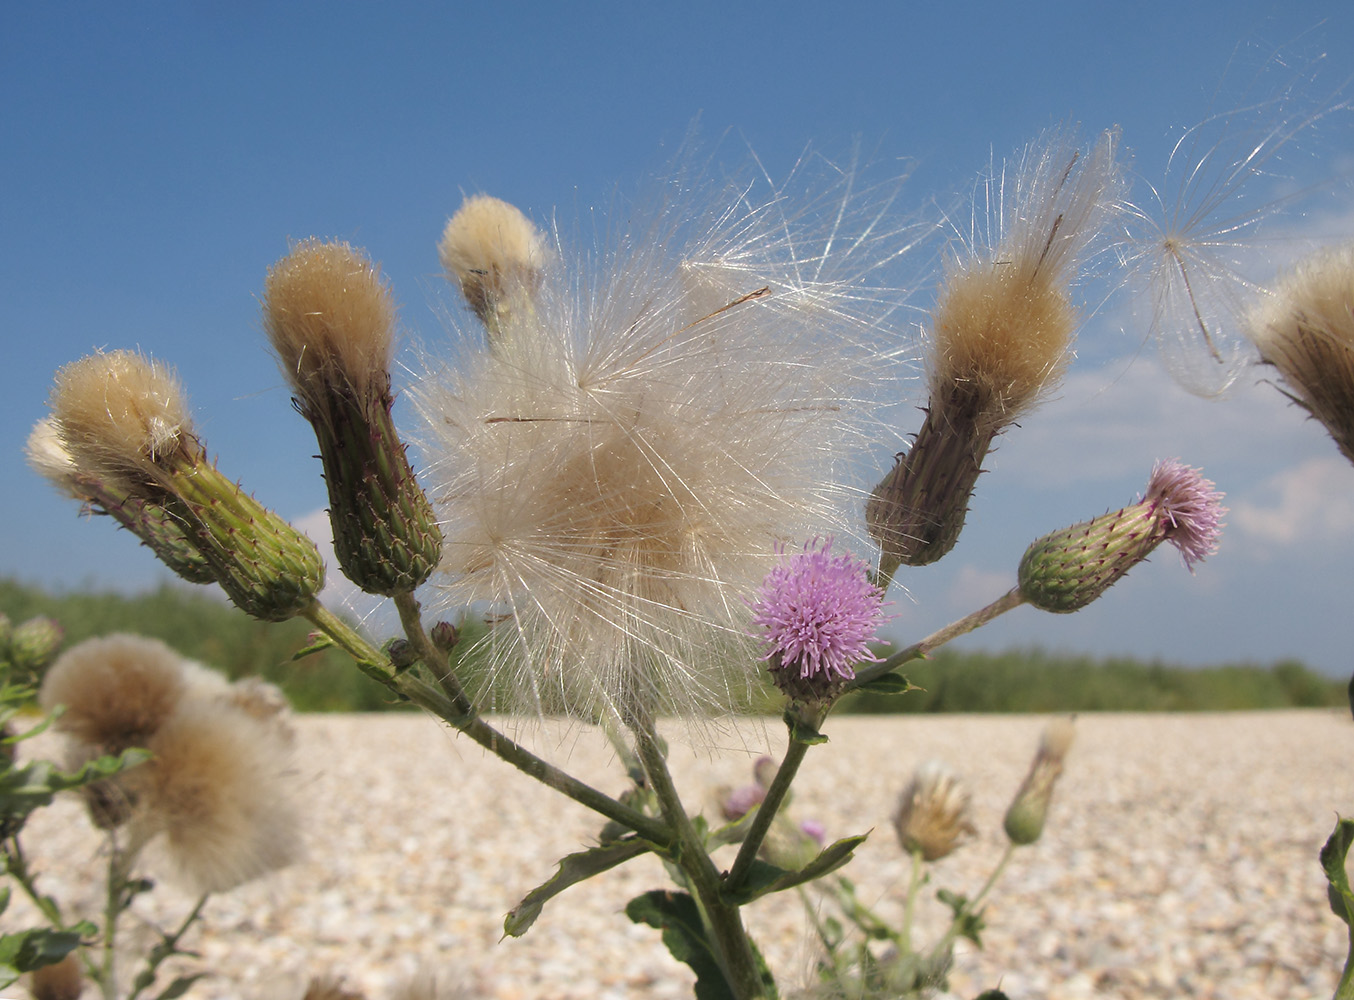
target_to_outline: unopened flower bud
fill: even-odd
[[[1120,183],[1115,154],[1117,135],[1107,131],[1085,157],[1066,134],[1054,133],[1027,148],[1001,197],[1001,239],[988,249],[969,248],[947,267],[933,315],[928,401],[925,420],[912,445],[872,493],[866,507],[866,526],[882,550],[881,571],[890,576],[899,565],[921,566],[936,561],[953,549],[963,528],[970,497],[993,440],[1057,384],[1068,361],[1078,318],[1069,293],[1082,259],[1116,203]]]
[[[64,639],[64,630],[55,619],[40,616],[29,619],[13,629],[10,637],[9,656],[15,668],[30,675],[36,675],[42,672],[55,657]]]
[[[754,614],[753,624],[759,627],[773,681],[793,701],[822,705],[837,697],[846,682],[854,678],[854,665],[863,661],[878,662],[869,647],[883,621],[881,591],[870,580],[867,565],[849,553],[833,555],[830,540],[805,545],[804,550],[783,560],[768,573],[752,607]]]
[[[60,439],[76,467],[128,497],[155,506],[180,525],[183,536],[198,552],[233,603],[256,618],[272,621],[287,620],[311,604],[323,585],[324,565],[313,543],[217,471],[194,432],[178,382],[169,369],[132,351],[93,354],[59,370],[52,398],[53,417]]]
[[[384,651],[393,666],[398,670],[405,670],[418,661],[417,652],[408,640],[400,638],[393,638],[385,644]]]
[[[393,401],[389,371],[396,309],[375,265],[346,244],[309,240],[299,245],[268,273],[264,301],[264,326],[294,393],[294,404],[316,432],[328,490],[335,553],[345,575],[365,591],[388,596],[413,590],[427,579],[439,560],[442,538],[428,499],[416,481],[391,416]]]
[[[1034,843],[1042,834],[1055,785],[1062,772],[1065,758],[1075,737],[1075,726],[1072,718],[1059,718],[1050,722],[1043,731],[1039,747],[1028,774],[1014,798],[1005,816],[1004,828],[1012,844],[1022,846]]]
[[[1272,295],[1250,313],[1247,319],[1250,334],[1265,363],[1278,368],[1288,395],[1326,427],[1343,455],[1354,463],[1354,243],[1342,247],[1323,250],[1299,262],[1295,269],[1275,286]]]
[[[822,848],[822,827],[812,821],[802,824],[797,824],[786,818],[784,814],[778,814],[768,830],[759,852],[766,861],[789,872],[801,869],[816,857]]]
[[[1223,495],[1197,471],[1173,460],[1156,463],[1145,496],[1138,503],[1042,537],[1027,548],[1018,569],[1019,591],[1026,602],[1049,612],[1064,613],[1076,611],[1091,603],[1166,540],[1177,546],[1188,569],[1216,551],[1224,508],[1220,502]]]
[[[450,622],[443,620],[435,623],[430,630],[430,638],[436,648],[445,653],[451,651],[458,643],[460,639],[460,633],[456,626]]]
[[[951,854],[962,842],[976,833],[971,817],[971,795],[949,768],[938,761],[928,761],[917,768],[911,780],[902,793],[893,820],[901,847],[909,854],[918,853],[928,862],[938,860]]]
[[[529,306],[531,296],[539,284],[546,257],[545,243],[540,233],[519,209],[499,199],[483,195],[468,197],[446,225],[439,248],[440,258],[449,278],[458,284],[467,303],[485,325],[492,340],[501,335],[516,310]]]

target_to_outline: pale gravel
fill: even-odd
[[[1354,813],[1354,722],[1329,710],[1256,713],[1164,715],[1085,714],[1043,840],[1017,854],[995,893],[982,952],[964,946],[952,977],[953,996],[968,998],[998,983],[1011,998],[1305,998],[1331,995],[1345,953],[1342,927],[1328,910],[1317,853],[1340,812]],[[292,868],[209,901],[204,924],[191,941],[216,974],[193,989],[196,998],[299,998],[310,974],[339,975],[377,1000],[420,967],[475,998],[563,1000],[690,997],[691,975],[667,954],[654,930],[632,925],[621,912],[628,898],[666,884],[660,864],[646,856],[553,900],[524,939],[499,941],[504,913],[551,872],[558,857],[594,842],[600,823],[587,812],[423,716],[301,716],[297,762],[308,821],[309,858]],[[908,871],[889,824],[896,798],[916,763],[938,757],[955,766],[973,789],[979,838],[936,866],[934,887],[974,892],[1002,851],[1001,816],[1027,765],[1045,719],[1029,716],[833,717],[827,745],[812,749],[796,785],[793,816],[821,820],[832,837],[874,831],[846,872],[882,912],[898,915]],[[26,836],[48,892],[91,913],[96,909],[97,845],[76,802],[64,801],[38,814]],[[718,733],[721,752],[697,751],[685,730],[672,729],[674,773],[690,804],[710,811],[714,786],[745,783],[756,755],[784,745],[777,725],[745,725]],[[804,982],[815,955],[799,902],[792,893],[752,905],[748,925],[784,983]],[[521,733],[539,751],[606,791],[619,792],[625,780],[605,740],[590,730],[545,724]],[[191,901],[164,886],[135,907],[137,921],[181,918]],[[934,901],[921,913],[922,934],[939,927]],[[12,904],[2,925],[18,926],[28,911]]]

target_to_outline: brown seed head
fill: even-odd
[[[920,766],[900,797],[894,823],[902,848],[909,853],[917,852],[927,861],[935,861],[952,853],[962,842],[976,833],[970,817],[971,797],[957,777],[944,765],[936,761],[930,761]]]

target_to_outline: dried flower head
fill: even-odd
[[[518,208],[504,201],[485,195],[474,195],[466,198],[446,226],[439,247],[440,259],[449,279],[458,284],[468,304],[493,335],[500,334],[513,309],[525,303],[539,285],[547,258],[545,238]]]
[[[1004,820],[1004,827],[1010,841],[1016,845],[1028,845],[1038,840],[1044,827],[1055,784],[1062,773],[1065,758],[1075,738],[1074,716],[1051,720],[1042,732],[1039,746],[1029,772],[1009,807]]]
[[[166,366],[130,350],[93,354],[65,366],[58,371],[50,405],[61,442],[77,468],[108,479],[133,496],[147,478],[158,479],[157,466],[182,450],[191,462],[201,458],[202,449],[194,434],[184,394],[175,374]]]
[[[288,746],[273,726],[214,698],[185,700],[146,743],[154,758],[146,765],[144,806],[133,819],[141,838],[164,834],[168,853],[184,882],[196,893],[223,891],[292,862],[299,854],[299,820],[287,773],[289,762]]]
[[[435,371],[413,393],[425,418],[431,491],[443,517],[445,598],[454,607],[485,603],[503,618],[489,633],[488,697],[502,694],[537,711],[566,709],[586,714],[636,704],[687,715],[732,709],[747,699],[756,676],[737,664],[747,654],[746,609],[737,595],[750,593],[768,566],[776,540],[836,528],[845,517],[841,477],[858,429],[871,418],[863,396],[872,375],[866,342],[892,303],[867,286],[877,268],[907,243],[869,191],[856,190],[848,170],[837,172],[838,187],[803,203],[786,187],[759,203],[745,185],[715,192],[683,175],[670,186],[651,225],[637,210],[599,258],[551,261],[529,310],[513,310],[491,350],[468,337],[455,370]]]
[[[832,554],[832,540],[810,543],[769,572],[753,604],[753,624],[759,628],[774,682],[791,698],[807,701],[828,701],[840,690],[842,682],[853,679],[855,663],[878,660],[868,648],[883,621],[882,606],[883,592],[871,582],[868,565],[850,553]]]
[[[344,242],[328,242],[312,238],[302,242],[270,269],[264,288],[264,327],[303,412],[326,412],[333,392],[347,390],[360,397],[389,391],[389,368],[392,358],[395,305],[378,269],[367,257]]]
[[[1095,600],[1164,541],[1177,547],[1188,570],[1216,551],[1226,508],[1221,505],[1223,494],[1197,470],[1172,460],[1155,464],[1144,497],[1135,504],[1048,535],[1031,544],[1023,556],[1018,571],[1020,593],[1028,603],[1047,611],[1062,613],[1076,611]]]
[[[188,691],[180,656],[160,641],[130,634],[115,634],[78,642],[59,657],[46,674],[39,695],[40,704],[47,712],[64,705],[65,710],[55,727],[81,743],[111,754],[143,743],[163,724]]]
[[[1029,146],[1018,162],[996,182],[996,237],[987,246],[971,245],[948,265],[932,318],[928,401],[925,420],[911,448],[874,490],[866,506],[866,524],[882,549],[881,570],[888,576],[900,565],[925,565],[952,550],[962,530],[969,498],[992,440],[1057,384],[1067,364],[1079,319],[1070,288],[1106,222],[1118,207],[1122,182],[1116,158],[1117,133],[1106,131],[1088,151],[1079,148],[1073,133],[1054,131]]]
[[[33,1000],[78,1000],[84,989],[84,980],[78,953],[70,952],[61,961],[39,967],[29,974],[28,988]]]
[[[916,853],[929,862],[948,856],[977,831],[971,820],[971,794],[952,770],[941,762],[932,760],[919,766],[901,795],[893,821],[902,849],[910,854]]]
[[[111,506],[134,500],[140,504],[128,517],[147,519],[146,533],[138,532],[171,568],[196,581],[208,570],[239,608],[262,620],[283,621],[308,608],[323,585],[324,567],[314,544],[218,472],[193,432],[178,381],[166,367],[127,350],[91,355],[59,370],[51,399],[55,428],[81,477],[106,485]],[[201,562],[177,558],[178,538],[167,537],[162,545],[150,541],[160,521],[177,521],[185,541],[197,550]]]
[[[1327,428],[1343,455],[1354,463],[1354,244],[1319,251],[1298,263],[1247,316],[1247,329],[1264,362],[1279,370],[1287,394]]]
[[[437,563],[442,538],[430,505],[415,478],[391,416],[393,400],[389,370],[395,309],[376,266],[346,243],[312,240],[301,243],[268,273],[264,299],[264,325],[295,393],[296,406],[315,431],[324,468],[336,556],[346,576],[368,593],[388,595],[412,591],[426,580]]]

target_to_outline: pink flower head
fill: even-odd
[[[1152,505],[1155,513],[1166,526],[1165,539],[1177,547],[1187,568],[1192,572],[1194,564],[1215,553],[1221,530],[1221,517],[1227,510],[1220,504],[1223,494],[1215,489],[1213,482],[1203,478],[1200,472],[1174,459],[1159,461],[1154,466],[1143,502]]]
[[[877,661],[868,648],[883,620],[882,609],[883,592],[870,581],[867,564],[850,553],[832,554],[832,539],[805,544],[804,550],[785,559],[768,573],[751,607],[767,651],[765,656],[777,685],[792,697],[829,698],[840,681],[854,678],[854,664],[861,661]]]

